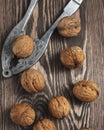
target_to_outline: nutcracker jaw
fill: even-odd
[[[31,0],[30,3],[30,4],[26,13],[22,20],[14,27],[8,36],[3,46],[1,58],[2,66],[2,75],[7,78],[12,76],[13,74],[11,63],[11,62],[14,58],[14,56],[12,52],[12,44],[13,40],[21,35],[24,35],[25,33],[25,28],[27,24],[34,9],[38,1],[39,0]]]

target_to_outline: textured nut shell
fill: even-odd
[[[34,69],[31,69],[27,70],[22,73],[21,80],[22,87],[28,92],[32,93],[40,91],[44,88],[44,85],[45,83],[43,75],[38,71]]]
[[[48,107],[50,112],[53,117],[58,118],[63,118],[69,114],[71,107],[69,103],[65,97],[61,96],[59,96],[52,98],[49,102]]]
[[[65,37],[71,37],[76,36],[80,33],[81,29],[81,27],[80,16],[79,11],[74,14],[74,15],[63,18],[58,24],[57,29],[60,35],[64,36]]]
[[[83,50],[81,48],[77,46],[73,46],[73,47],[68,48],[64,50],[60,53],[60,59],[63,65],[68,68],[73,68],[78,67],[83,65],[85,58],[85,56]]]
[[[23,35],[19,37],[13,42],[12,50],[15,56],[17,56],[19,58],[24,58],[30,56],[32,54],[34,47],[34,43],[32,39],[27,35]]]
[[[90,128],[82,128],[79,130],[93,130]]]
[[[14,106],[11,110],[10,115],[12,121],[16,124],[23,126],[23,127],[28,126],[32,124],[33,124],[33,123],[35,119],[35,111],[26,103],[21,103],[23,104],[18,104]]]
[[[78,81],[80,82],[76,83],[73,89],[73,93],[75,97],[82,101],[89,102],[93,101],[98,97],[99,93],[99,88],[96,83],[95,83],[91,81],[81,80],[83,81]]]
[[[57,130],[55,124],[51,121],[48,119],[42,119],[44,120],[40,121],[35,125],[34,124],[33,130]]]

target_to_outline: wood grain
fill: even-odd
[[[15,130],[32,129],[30,128],[22,128],[13,124],[9,117],[10,109],[14,104],[22,102],[28,102],[33,106],[37,113],[37,120],[47,117],[53,120],[56,125],[58,130],[76,130],[82,127],[90,127],[94,130],[103,130],[104,126],[104,91],[103,87],[104,81],[104,25],[104,0],[85,0],[81,7],[81,14],[82,30],[79,36],[72,38],[64,38],[58,35],[57,31],[55,31],[50,41],[45,53],[41,59],[34,67],[39,70],[43,73],[46,81],[45,90],[37,94],[31,95],[25,92],[21,86],[19,80],[19,76],[15,76],[9,79],[4,79],[1,74],[0,91],[0,130]],[[53,22],[54,22],[61,12],[64,6],[68,2],[65,0],[58,0],[60,1],[52,0],[40,0],[36,7],[27,27],[27,32],[33,39],[40,38]],[[29,4],[29,0],[0,0],[0,49],[2,49],[3,44],[6,38],[10,31],[18,22],[22,18],[26,11]],[[72,90],[73,84],[82,79],[89,79],[94,81],[99,84],[101,91],[100,96],[94,103],[88,104],[82,103],[75,99],[72,94]],[[71,71],[63,67],[59,59],[59,54],[61,50],[72,45],[77,45],[83,48],[86,55],[86,60],[83,67],[84,68],[72,70]],[[62,120],[58,120],[51,117],[49,113],[47,113],[47,103],[49,99],[57,95],[63,95],[68,98],[71,103],[72,108],[70,115],[66,118]]]

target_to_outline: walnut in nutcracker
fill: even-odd
[[[25,58],[31,55],[34,49],[34,43],[32,39],[33,38],[31,38],[27,35],[21,35],[23,36],[19,36],[18,39],[17,37],[13,43],[12,50],[12,51],[16,57],[21,58]]]
[[[15,124],[20,125],[24,127],[32,125],[35,119],[35,112],[31,107],[29,104],[25,103],[22,103],[20,104],[15,105],[11,110],[10,115],[11,120],[15,123]]]
[[[91,102],[95,100],[99,95],[99,88],[97,84],[92,81],[87,81],[89,80],[85,81],[87,80],[83,80],[78,82],[74,85],[73,92],[74,96],[81,101],[87,102]]]
[[[61,96],[58,96],[53,98],[49,101],[48,106],[48,108],[52,116],[56,118],[60,118],[58,119],[66,117],[69,113],[71,108],[71,105],[70,104],[65,97]]]
[[[47,119],[42,119],[44,120],[38,121],[38,122],[35,126],[34,124],[33,130],[57,130],[56,126],[55,125],[51,120]]]
[[[62,63],[65,67],[70,68],[70,69],[73,68],[79,67],[83,65],[85,59],[85,55],[83,51],[80,47],[76,46],[72,46],[72,47],[66,49],[62,51],[61,51],[60,55],[60,59]]]
[[[23,72],[21,76],[21,84],[24,89],[28,92],[31,93],[35,93],[40,91],[44,88],[45,82],[43,75],[38,71],[34,69],[30,68],[32,69],[29,69]]]
[[[76,13],[71,16],[66,17],[61,20],[58,24],[57,29],[60,35],[66,37],[71,37],[76,36],[80,33],[81,29],[81,25],[80,14],[78,10]]]

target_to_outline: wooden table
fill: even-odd
[[[33,67],[39,70],[43,73],[46,81],[46,83],[44,91],[37,94],[32,95],[25,92],[21,86],[19,80],[19,76],[15,76],[11,78],[6,79],[1,76],[0,87],[0,130],[22,130],[23,128],[14,125],[10,119],[9,112],[10,114],[10,109],[14,104],[26,101],[33,105],[37,112],[37,120],[42,118],[47,117],[53,120],[56,125],[58,130],[76,130],[81,127],[90,127],[94,130],[104,130],[104,70],[104,0],[85,0],[81,7],[82,30],[79,36],[72,38],[64,38],[58,35],[57,31],[55,31],[50,41],[46,51],[44,55],[38,63]],[[36,7],[27,27],[27,34],[31,35],[32,39],[40,38],[49,27],[56,19],[59,15],[61,13],[62,9],[67,2],[67,0],[40,0]],[[6,38],[10,31],[21,19],[25,13],[29,4],[29,0],[0,0],[0,49],[2,49],[3,44]],[[72,91],[73,83],[74,83],[82,79],[89,79],[94,81],[99,84],[101,90],[99,98],[95,102],[90,104],[82,103],[75,99],[72,95]],[[83,49],[86,54],[86,61],[82,69],[69,70],[63,67],[59,59],[59,52],[63,49],[73,45],[77,45],[83,48]],[[49,113],[47,113],[47,103],[49,99],[57,95],[62,95],[66,96],[71,103],[72,107],[70,115],[66,118],[62,120],[57,120],[51,117]]]

